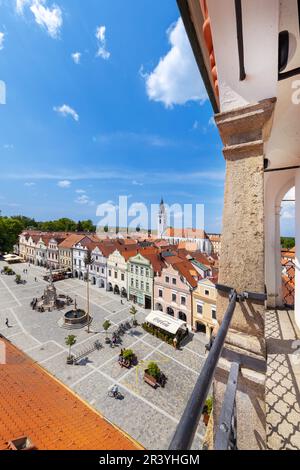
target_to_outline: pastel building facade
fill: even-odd
[[[213,330],[218,323],[216,315],[216,305],[217,299],[216,280],[212,278],[207,278],[199,280],[196,289],[192,292],[193,312],[193,330],[197,332],[201,332],[205,333],[208,338],[210,338]]]
[[[161,311],[173,317],[187,322],[187,326],[191,329],[193,324],[192,305],[192,291],[197,285],[198,274],[191,264],[183,261],[173,264],[167,264],[166,267],[162,269],[161,275],[154,278],[154,309]]]
[[[144,256],[140,252],[137,255],[129,259],[128,264],[128,299],[147,309],[151,309],[153,305],[153,288],[154,272],[151,260]]]

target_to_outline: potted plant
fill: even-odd
[[[71,354],[71,347],[76,344],[76,336],[74,335],[70,335],[65,338],[65,343],[68,347],[69,345],[69,354],[67,358],[67,364],[72,364],[73,362],[73,356]]]
[[[207,426],[212,412],[213,405],[213,401],[212,397],[208,397],[206,400],[202,413],[203,417],[203,421],[205,425],[206,426]]]
[[[108,329],[110,328],[111,324],[109,320],[105,320],[103,324],[103,328],[106,333],[105,343],[106,341],[107,345],[110,341],[110,338],[108,338],[107,333]]]
[[[134,350],[128,349],[126,349],[124,350],[122,355],[124,360],[130,362],[130,364],[131,364],[135,357],[135,355],[133,351]]]
[[[151,361],[148,365],[147,369],[144,372],[144,381],[155,388],[158,384],[159,378],[161,373],[160,369],[157,364],[158,363],[152,362]]]
[[[130,310],[129,313],[132,315],[133,319],[133,326],[137,326],[137,322],[136,318],[137,310],[135,306],[133,305]]]
[[[15,280],[16,284],[20,284],[22,282],[21,277],[20,273],[19,275],[18,273],[15,278]]]

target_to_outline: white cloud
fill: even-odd
[[[65,117],[70,116],[76,121],[78,122],[79,120],[79,116],[75,110],[68,105],[65,104],[59,107],[54,107],[53,110],[58,113]]]
[[[37,24],[46,30],[49,35],[53,38],[58,38],[63,22],[62,11],[60,7],[55,4],[53,4],[50,6],[47,5],[47,0],[16,0],[16,10],[18,14],[23,15],[25,7],[28,6],[34,17]]]
[[[4,34],[4,32],[0,32],[0,49],[1,51],[4,47],[5,32]]]
[[[12,144],[5,144],[4,143],[3,148],[7,150],[11,150],[14,149],[14,145]]]
[[[73,60],[75,64],[79,64],[81,59],[81,55],[83,55],[79,52],[76,52],[71,54],[72,60]]]
[[[99,57],[104,58],[102,59],[106,60],[110,58],[110,53],[106,48],[106,26],[101,26],[97,27],[96,33],[96,37],[98,41],[98,50],[96,56]]]
[[[295,187],[292,187],[284,197],[282,201],[281,212],[281,219],[286,220],[295,220]]]
[[[31,187],[35,186],[35,183],[33,182],[27,182],[23,185],[26,187]]]
[[[141,183],[135,180],[133,180],[132,183],[133,185],[138,186],[143,186],[143,183]]]
[[[202,104],[208,99],[206,91],[202,81],[184,27],[181,17],[177,22],[170,27],[167,32],[171,48],[167,54],[162,58],[152,73],[148,74],[143,74],[143,68],[140,69],[140,73],[146,80],[146,89],[149,99],[158,102],[162,102],[168,109],[176,105],[182,105],[190,101],[196,101]]]
[[[84,194],[87,192],[85,190],[81,189],[77,189],[75,192],[78,194]]]
[[[57,185],[61,188],[69,188],[71,186],[71,182],[68,180],[62,180],[58,182]]]
[[[30,1],[32,0],[16,0],[16,9],[18,14],[23,14],[24,8],[26,5],[30,4]]]
[[[96,203],[90,199],[88,195],[84,194],[81,194],[75,201],[75,203],[82,205],[93,205]]]

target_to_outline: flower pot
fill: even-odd
[[[67,362],[66,360],[67,365],[72,365],[74,360],[73,356],[69,356],[68,358],[67,356]]]

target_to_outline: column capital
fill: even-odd
[[[253,104],[227,112],[220,113],[215,116],[215,121],[220,133],[224,146],[223,152],[225,159],[231,160],[245,158],[264,154],[264,145],[269,138],[273,120],[275,106],[277,98],[269,98]]]

